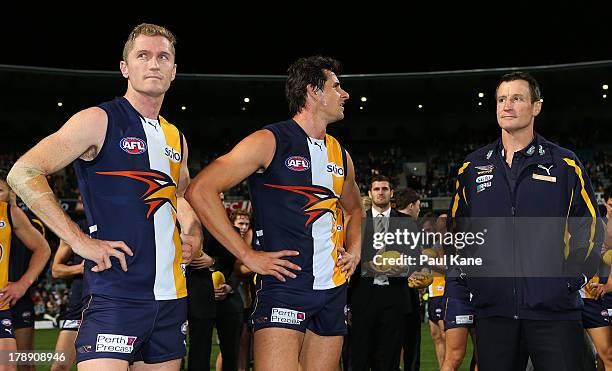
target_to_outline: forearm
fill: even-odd
[[[44,174],[33,167],[23,164],[18,161],[13,167],[8,175],[7,180],[12,189],[41,220],[60,238],[66,241],[71,245],[78,243],[79,240],[86,237],[60,206],[49,185]]]
[[[348,253],[357,257],[361,257],[361,249],[362,241],[361,237],[362,221],[363,219],[361,214],[357,212],[346,215],[345,219],[346,231],[346,249]]]
[[[198,237],[201,244],[203,232],[202,234],[201,224],[196,214],[187,201],[184,197],[177,197],[177,218],[180,224],[182,233],[184,233],[193,236]]]
[[[81,265],[54,264],[52,267],[52,274],[53,278],[58,279],[63,279],[71,277],[82,273],[82,269]]]
[[[230,222],[224,207],[216,191],[199,186],[198,178],[189,186],[185,198],[194,209],[198,217],[203,223],[207,230],[225,247],[237,258],[243,261],[249,250],[251,250],[246,243],[234,229]]]

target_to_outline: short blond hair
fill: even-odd
[[[165,27],[147,23],[142,23],[137,26],[132,30],[125,43],[122,56],[124,61],[127,61],[128,55],[134,46],[135,39],[140,35],[149,36],[163,36],[170,42],[171,52],[174,57],[175,53],[175,49],[176,39],[172,32],[165,28]]]

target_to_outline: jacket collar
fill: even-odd
[[[522,155],[526,157],[525,166],[528,166],[532,164],[548,164],[553,162],[550,143],[538,133],[534,133],[534,138],[530,144],[520,151]],[[490,161],[494,158],[500,161],[505,161],[505,154],[501,138],[500,136],[493,144],[487,146],[487,151],[485,154],[486,159]]]

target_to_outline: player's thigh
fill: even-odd
[[[338,369],[339,362],[343,343],[343,336],[320,336],[311,331],[307,330],[302,347],[299,360],[300,370],[307,371],[334,371]]]
[[[65,356],[65,360],[60,363],[54,363],[51,368],[51,371],[57,371],[70,370],[72,363],[74,362],[76,357],[75,342],[77,335],[77,331],[69,330],[62,330],[59,334],[56,343],[55,352],[59,353],[63,353]]]
[[[608,326],[593,328],[586,329],[594,344],[598,354],[603,358],[611,358],[610,356],[612,353],[612,327]]]
[[[17,349],[22,350],[32,350],[34,346],[34,327],[26,327],[24,328],[20,328],[15,330],[15,337],[17,345]]]
[[[127,370],[129,365],[127,360],[107,358],[97,358],[83,361],[78,363],[77,367],[78,371],[112,371]]]
[[[129,368],[133,371],[179,371],[181,363],[181,359],[176,359],[174,360],[167,361],[159,363],[149,364],[140,361],[135,363]]]
[[[285,328],[275,327],[267,327],[256,331],[254,337],[254,348],[255,370],[277,370],[281,371],[292,370],[297,370],[298,366],[300,349],[302,343],[304,339],[304,333],[299,331]]]
[[[448,328],[445,333],[445,348],[448,355],[450,352],[456,355],[464,356],[466,350],[468,335],[468,328],[462,327]]]
[[[16,351],[17,349],[16,342],[14,338],[0,338],[0,351]],[[0,371],[13,371],[17,368],[13,365],[4,364],[0,364]]]

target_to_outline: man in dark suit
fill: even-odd
[[[351,371],[370,370],[398,370],[402,345],[404,323],[404,316],[412,310],[407,282],[407,269],[403,266],[385,262],[382,257],[397,257],[398,247],[391,245],[381,246],[381,233],[393,233],[401,226],[399,214],[389,205],[393,192],[390,180],[384,176],[376,176],[372,179],[369,192],[372,202],[372,209],[367,211],[361,261],[356,272],[351,279],[349,287],[349,305],[351,313],[351,327],[349,333]]]

